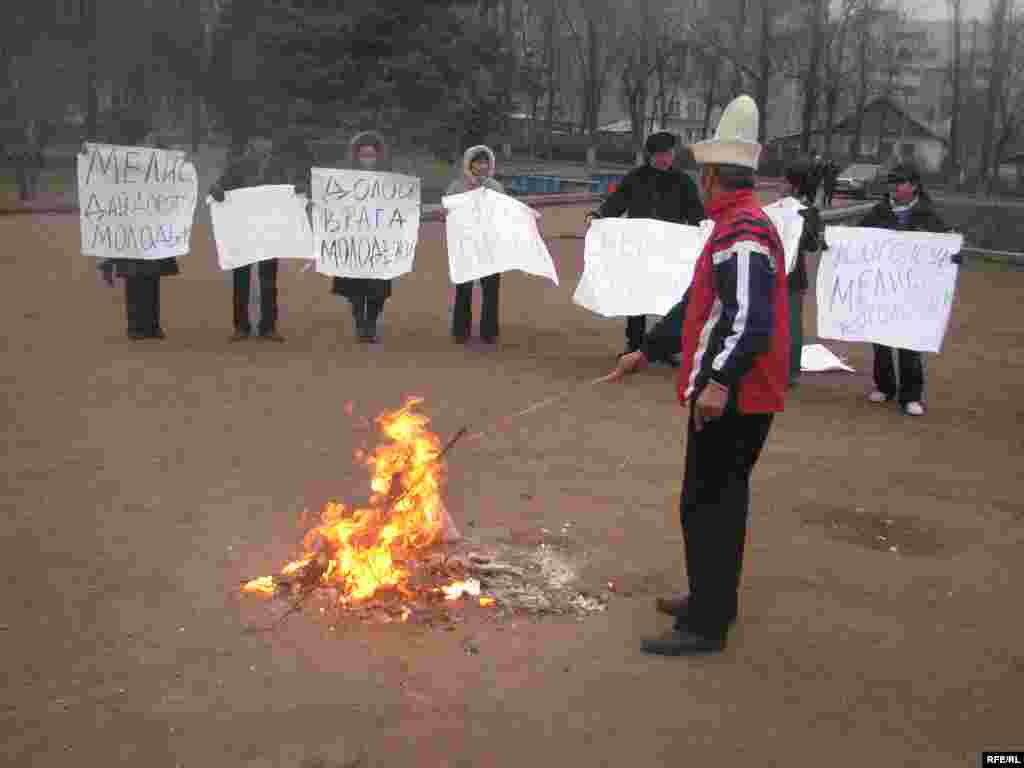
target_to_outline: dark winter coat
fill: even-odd
[[[933,203],[927,196],[919,197],[911,210],[909,222],[905,225],[900,223],[889,199],[879,202],[869,214],[860,222],[859,227],[873,227],[901,231],[917,231],[942,233],[950,230],[935,210]]]
[[[385,279],[338,277],[332,277],[331,293],[351,299],[363,298],[380,301],[388,299],[392,293],[391,280]],[[391,172],[392,162],[388,146],[376,131],[364,131],[354,136],[350,142],[349,168],[356,169],[360,168],[356,154],[359,146],[366,143],[366,139],[375,140],[380,148],[380,154],[373,172]]]
[[[696,225],[705,218],[704,208],[695,184],[689,176],[677,169],[662,171],[650,165],[646,165],[630,170],[618,187],[599,208],[596,215],[601,218],[618,217],[624,213],[630,218],[647,218],[682,224]]]

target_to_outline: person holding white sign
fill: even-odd
[[[790,361],[789,387],[797,386],[800,377],[803,340],[803,305],[806,293],[810,287],[805,256],[818,254],[827,247],[824,242],[824,228],[819,211],[813,199],[807,194],[810,184],[808,177],[813,171],[806,163],[798,162],[787,167],[784,177],[787,187],[786,194],[803,206],[799,213],[804,219],[804,225],[797,250],[796,265],[787,278],[789,298]]]
[[[680,403],[689,409],[684,476],[680,504],[689,594],[657,599],[656,608],[675,617],[675,629],[660,637],[643,640],[641,648],[646,653],[674,656],[723,651],[728,632],[738,615],[738,595],[750,506],[750,479],[776,414],[784,409],[789,354],[787,293],[784,246],[775,227],[756,199],[755,175],[762,146],[757,142],[758,108],[751,97],[743,95],[727,105],[713,138],[692,145],[695,158],[702,166],[702,185],[708,213],[715,227],[699,258],[688,293],[683,332],[683,356],[677,388]]]
[[[127,323],[127,336],[134,340],[155,339],[162,340],[166,338],[161,322],[161,278],[180,275],[180,269],[176,256],[155,259],[125,258],[114,257],[101,259],[97,265],[106,284],[113,287],[115,275],[125,280],[125,300]],[[115,177],[117,176],[115,155],[119,154],[117,150],[111,150],[107,160],[113,164]],[[157,150],[168,150],[167,145],[157,141],[154,145]],[[127,154],[122,167],[128,168]],[[84,209],[89,210],[91,206],[87,204]],[[97,165],[103,165],[101,160]]]
[[[232,146],[226,171],[210,190],[211,198],[222,203],[228,190],[271,184],[292,184],[299,195],[308,195],[312,156],[300,130],[283,126],[276,133],[270,154],[261,153],[253,147]],[[278,259],[272,258],[258,262],[255,266],[258,271],[260,307],[258,335],[262,339],[283,343],[284,339],[277,331],[278,305],[277,277],[278,273]],[[249,303],[253,264],[232,269],[234,332],[229,341],[237,342],[248,338],[252,331],[249,313]]]
[[[591,217],[596,218],[618,217],[625,213],[628,218],[652,219],[680,224],[697,225],[705,218],[703,205],[695,185],[688,175],[674,167],[676,138],[669,131],[650,134],[644,145],[645,164],[630,171],[615,190]],[[640,350],[646,330],[646,315],[628,317],[626,324],[626,347],[623,355]],[[645,266],[637,263],[636,267],[639,271]]]
[[[483,187],[504,194],[504,187],[493,178],[496,166],[494,153],[488,146],[478,145],[468,148],[464,154],[462,176],[450,183],[445,194],[450,195],[463,193]],[[499,304],[500,272],[480,278],[482,297],[480,325],[480,336],[485,343],[495,344],[499,333]],[[472,302],[473,282],[457,284],[452,322],[452,334],[455,341],[461,344],[465,343],[471,334],[472,324]]]
[[[891,169],[887,181],[892,191],[860,223],[860,227],[874,227],[901,231],[948,232],[948,228],[935,210],[930,197],[924,187],[918,170],[913,163],[903,163]],[[921,352],[905,349],[894,349],[880,344],[874,344],[874,360],[873,371],[875,388],[869,395],[869,401],[882,404],[896,398],[904,413],[914,416],[924,415],[924,370]],[[893,357],[898,357],[898,382]]]
[[[332,294],[346,297],[351,304],[357,338],[362,343],[379,343],[377,325],[386,301],[392,294],[392,280],[360,277],[332,277]],[[355,135],[350,142],[350,159],[352,168],[368,171],[388,172],[392,170],[391,161],[387,145],[381,135],[375,131],[364,131]]]

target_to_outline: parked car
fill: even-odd
[[[840,173],[836,182],[835,194],[866,199],[870,197],[879,197],[885,193],[887,172],[880,164],[854,164],[849,166]]]

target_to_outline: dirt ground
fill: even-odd
[[[1018,309],[1024,273],[991,267],[965,269],[944,351],[928,359],[928,415],[917,421],[867,401],[869,349],[832,344],[859,373],[806,376],[775,425],[754,477],[752,521],[740,621],[725,654],[695,661],[642,656],[638,639],[669,627],[653,610],[653,597],[685,585],[678,517],[684,414],[675,401],[672,370],[656,367],[619,385],[582,386],[608,371],[623,342],[623,322],[596,317],[570,302],[582,261],[583,208],[545,209],[542,221],[563,285],[515,273],[502,279],[500,347],[454,346],[447,335],[448,277],[440,224],[424,224],[414,273],[397,281],[377,348],[354,343],[348,308],[328,293],[327,279],[287,262],[280,278],[285,344],[230,344],[230,282],[218,272],[208,227],[199,223],[181,276],[163,281],[164,343],[124,338],[123,291],[100,284],[91,259],[79,255],[77,216],[0,217],[0,321],[4,330],[4,528],[0,551],[6,578],[0,633],[5,666],[0,755],[11,766],[295,767],[784,765],[969,767],[980,750],[1021,747],[1024,504],[1020,500],[1024,326]],[[451,452],[446,501],[463,530],[482,543],[551,544],[577,560],[581,590],[616,585],[607,611],[592,616],[496,619],[476,608],[452,632],[407,625],[366,625],[335,632],[313,614],[296,616],[275,634],[247,634],[244,628],[266,614],[267,604],[234,592],[240,578],[268,573],[294,551],[302,509],[365,494],[365,478],[352,472],[352,452],[368,435],[358,422],[420,394],[441,438],[578,387],[573,399],[524,417],[512,429]]]

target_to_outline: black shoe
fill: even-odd
[[[712,636],[700,635],[687,630],[675,629],[656,638],[643,639],[641,645],[642,652],[650,654],[669,656],[697,655],[722,652],[726,646],[726,637],[725,633]]]
[[[162,328],[157,327],[150,335],[151,338],[158,339],[162,340],[166,338],[166,335]]]

